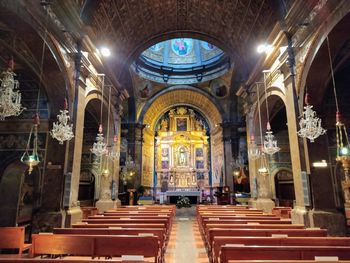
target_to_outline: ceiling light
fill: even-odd
[[[111,53],[110,49],[106,47],[102,47],[100,50],[100,53],[103,55],[101,56],[108,57],[112,54]]]
[[[269,53],[273,50],[273,46],[265,43],[266,44],[262,44],[257,47],[257,52],[260,53],[264,53],[268,54]]]

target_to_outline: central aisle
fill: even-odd
[[[210,263],[205,249],[204,243],[202,239],[198,228],[198,224],[194,216],[177,216],[174,221],[169,241],[165,255],[165,263]]]

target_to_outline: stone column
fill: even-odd
[[[295,201],[295,205],[292,211],[292,221],[295,223],[301,223],[309,226],[309,222],[307,218],[307,210],[304,202],[305,194],[303,188],[301,174],[302,171],[306,172],[305,158],[304,147],[304,143],[303,139],[299,138],[297,134],[298,128],[298,123],[297,119],[299,115],[299,111],[298,104],[294,82],[295,75],[291,74],[289,66],[285,62],[282,67],[282,71],[284,74],[284,81],[286,96],[286,110],[289,141],[293,176],[295,195],[296,199]]]
[[[87,67],[83,67],[82,62],[82,54],[80,50],[80,45],[78,45],[78,52],[75,58],[75,80],[73,108],[73,118],[72,118],[74,133],[74,138],[67,144],[66,157],[66,161],[64,171],[65,175],[71,174],[70,183],[70,189],[64,189],[65,195],[69,194],[69,202],[65,217],[65,226],[69,226],[73,223],[81,221],[82,217],[82,212],[78,200],[79,183],[80,179],[81,159],[83,143],[83,135],[85,111],[85,98],[86,80],[88,73]],[[66,178],[66,182],[69,184],[69,179]]]
[[[106,210],[114,208],[121,204],[118,198],[119,171],[119,161],[120,155],[117,153],[120,153],[120,131],[120,120],[121,108],[118,108],[114,114],[113,123],[110,123],[111,137],[110,135],[109,141],[111,142],[112,148],[110,149],[109,156],[103,156],[103,162],[104,168],[102,171],[99,200],[96,202],[96,206],[100,212],[106,211]],[[114,141],[114,134],[117,134],[116,141]]]

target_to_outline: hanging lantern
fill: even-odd
[[[68,123],[70,119],[69,112],[67,109],[68,108],[67,104],[67,100],[65,98],[64,105],[64,109],[60,110],[60,114],[58,116],[57,114],[58,121],[53,123],[53,127],[50,133],[53,138],[59,141],[60,144],[63,144],[64,141],[69,141],[74,137],[73,128],[73,124],[68,124]]]
[[[38,165],[40,163],[40,159],[38,153],[38,126],[40,123],[39,115],[37,113],[34,117],[33,122],[34,123],[31,129],[28,140],[25,152],[24,153],[21,158],[21,162],[25,164],[30,167],[29,168],[28,172],[30,175],[32,171],[34,167]],[[33,148],[31,154],[30,151],[30,146],[32,138],[33,136]]]
[[[309,97],[308,93],[306,93],[304,110],[301,117],[300,122],[299,120],[300,129],[297,133],[300,137],[305,138],[307,138],[312,142],[321,135],[325,134],[326,130],[322,128],[321,123],[321,119],[317,117],[316,113],[313,109],[312,110],[313,106],[309,104]]]
[[[17,116],[21,114],[25,108],[21,104],[21,94],[19,90],[19,82],[13,78],[17,75],[13,72],[14,62],[12,58],[8,64],[7,70],[1,73],[1,77],[0,79],[1,83],[0,92],[0,120],[4,120],[7,117],[13,116]]]
[[[103,155],[107,153],[108,152],[106,142],[105,144],[104,139],[102,131],[102,124],[100,124],[99,127],[99,133],[97,134],[96,141],[93,145],[93,147],[94,148],[90,149],[92,153],[96,155],[99,158]]]
[[[347,132],[346,127],[342,121],[341,120],[341,115],[338,111],[336,114],[336,135],[337,151],[337,155],[336,160],[341,162],[344,169],[347,175],[349,174],[350,164],[350,145]],[[346,177],[347,180],[347,176]]]

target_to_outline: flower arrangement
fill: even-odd
[[[177,208],[187,207],[191,207],[190,201],[188,197],[179,197],[179,199],[178,199],[176,204]]]

